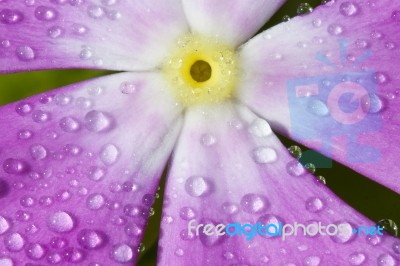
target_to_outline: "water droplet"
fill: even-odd
[[[71,103],[73,99],[72,100],[72,96],[67,95],[63,94],[57,94],[54,98],[56,104],[60,106],[64,106],[69,104]]]
[[[54,198],[51,196],[43,196],[39,198],[39,203],[42,207],[43,206],[47,207],[53,205],[54,201]]]
[[[266,164],[274,162],[277,160],[277,155],[276,151],[272,148],[268,147],[259,147],[252,151],[253,158],[256,163],[262,164]]]
[[[282,18],[282,22],[287,22],[291,20],[289,19],[291,19],[289,15],[284,15]]]
[[[318,266],[320,263],[321,259],[317,256],[311,256],[307,257],[304,261],[304,265],[307,266]]]
[[[397,254],[400,254],[400,241],[395,241],[392,246],[393,251]],[[0,226],[0,231],[1,229],[1,224]],[[0,233],[1,235],[1,230]]]
[[[397,236],[398,234],[398,227],[394,221],[390,219],[383,219],[377,222],[377,226],[379,226],[381,227],[387,232],[394,236]]]
[[[28,245],[26,249],[26,253],[29,258],[33,260],[38,260],[42,259],[45,255],[46,251],[45,247],[40,244],[34,243],[32,243]]]
[[[42,123],[46,122],[50,120],[50,114],[46,112],[40,110],[36,110],[32,112],[32,119],[33,121],[38,123]]]
[[[84,229],[78,232],[77,238],[78,244],[82,247],[86,249],[98,249],[104,247],[107,241],[107,237],[104,233],[100,231],[87,229]]]
[[[7,48],[11,46],[11,42],[8,40],[1,40],[1,42],[0,43],[2,47]]]
[[[320,184],[326,185],[326,180],[324,176],[317,176],[316,178],[316,182]]]
[[[104,164],[109,165],[110,165],[116,162],[119,156],[119,151],[117,147],[115,145],[111,144],[104,145],[100,152],[100,158]]]
[[[57,211],[49,216],[48,221],[47,219],[47,224],[50,230],[51,230],[58,233],[63,233],[71,231],[74,227],[74,221],[71,216],[67,213],[63,211]]]
[[[34,59],[35,59],[35,54],[34,50],[30,47],[28,46],[19,46],[16,50],[16,54],[18,58],[22,61],[30,61]]]
[[[259,118],[256,118],[252,123],[249,128],[249,132],[253,135],[257,137],[266,137],[272,134],[272,130],[270,126],[267,121],[264,120]]]
[[[80,108],[81,109],[87,109],[91,108],[93,104],[91,100],[83,97],[78,97],[80,98],[77,98],[75,102],[76,106]]]
[[[256,214],[264,212],[269,208],[270,204],[267,198],[261,195],[252,193],[250,193],[243,196],[240,203],[241,207],[245,212],[253,214]]]
[[[315,213],[320,211],[324,208],[324,204],[322,200],[320,198],[314,197],[310,197],[312,198],[307,199],[306,204],[305,206],[308,211]]]
[[[179,212],[181,218],[184,220],[190,220],[195,218],[196,217],[196,213],[193,208],[187,207],[183,207],[182,209],[181,207],[180,214]]]
[[[366,238],[367,241],[370,245],[375,246],[379,245],[381,243],[382,239],[380,236],[376,235],[372,236],[373,235],[368,235]]]
[[[202,229],[199,233],[199,238],[202,244],[206,247],[212,247],[216,246],[220,244],[225,240],[224,236],[219,236],[216,234],[215,233],[212,235],[211,236],[204,234],[203,230]],[[217,225],[217,223],[211,220],[207,219],[203,219],[201,222],[201,223],[206,224],[211,224],[215,226]]]
[[[11,226],[11,222],[10,224],[9,220],[2,216],[0,216],[0,235],[1,235],[7,232],[10,228]]]
[[[88,171],[87,177],[92,180],[94,181],[98,181],[102,179],[105,175],[106,174],[106,170],[103,168],[96,166],[91,166]]]
[[[83,261],[84,259],[85,254],[83,250],[78,249],[71,247],[69,247],[63,251],[62,256],[66,262],[78,263]]]
[[[355,42],[355,46],[359,49],[364,49],[369,47],[369,44],[367,40],[361,39],[357,39]]]
[[[135,92],[136,90],[136,85],[134,83],[130,82],[124,82],[122,83],[121,83],[120,87],[120,91],[125,94],[131,94]]]
[[[122,15],[119,11],[115,10],[114,10],[107,12],[108,19],[109,17],[112,20],[117,20],[121,18],[122,16]]]
[[[41,160],[45,158],[46,158],[47,154],[47,150],[46,149],[43,145],[37,144],[30,146],[30,151],[31,157],[35,160]]]
[[[342,26],[337,24],[331,24],[330,26],[329,24],[327,31],[328,29],[328,33],[330,33],[332,35],[338,35],[342,34],[344,30]]]
[[[209,146],[213,146],[216,142],[216,138],[213,135],[209,134],[204,134],[201,136],[201,140],[200,140],[203,145],[209,147]]]
[[[288,173],[292,176],[294,176],[298,177],[303,175],[307,173],[306,169],[304,167],[299,161],[295,160],[288,163],[286,168]]]
[[[208,196],[212,191],[212,184],[207,178],[199,176],[192,176],[187,179],[185,185],[185,189],[188,194],[194,197],[201,197]]]
[[[297,9],[297,14],[300,15],[304,15],[312,12],[313,10],[313,9],[310,4],[306,3],[300,3]]]
[[[179,248],[175,250],[175,255],[179,257],[181,257],[185,254],[184,253],[183,249]]]
[[[55,249],[62,249],[68,246],[68,241],[66,239],[58,237],[53,237],[50,241],[50,246]]]
[[[143,216],[145,213],[144,209],[142,207],[131,204],[128,204],[124,206],[124,210],[123,211],[125,215],[132,217]]]
[[[7,158],[3,163],[3,169],[6,173],[11,174],[25,174],[29,169],[29,165],[25,162],[21,160],[12,158]]]
[[[294,157],[298,159],[300,159],[302,155],[302,151],[300,147],[295,145],[288,147],[288,149],[289,153]]]
[[[47,31],[47,36],[54,39],[58,38],[62,36],[64,32],[64,29],[62,27],[58,26],[54,26],[50,27]]]
[[[35,199],[29,196],[25,195],[26,196],[21,197],[20,202],[20,204],[24,207],[32,207],[35,203]]]
[[[57,9],[51,8],[53,7],[40,6],[35,9],[35,16],[38,20],[45,21],[53,21],[57,19],[58,14],[56,10]]]
[[[75,34],[79,35],[83,35],[87,33],[88,32],[88,28],[86,26],[79,24],[73,24],[72,26],[72,30]]]
[[[236,204],[228,202],[224,202],[222,205],[222,209],[225,214],[230,215],[236,214],[239,210],[239,208]]]
[[[15,265],[11,259],[9,258],[2,257],[4,258],[0,258],[0,265],[3,266],[15,266]]]
[[[266,214],[259,217],[257,222],[259,222],[263,225],[265,226],[269,224],[274,225],[275,225],[275,228],[279,228],[279,223],[284,221],[283,220],[281,217],[271,214]],[[272,233],[276,233],[275,229],[272,226],[271,229],[267,229]],[[272,238],[273,236],[267,234],[263,237],[268,238]]]
[[[117,262],[123,263],[128,262],[132,260],[134,254],[132,248],[125,244],[119,244],[117,245],[116,245],[112,248],[111,257]]]
[[[15,10],[8,9],[6,8],[7,9],[2,9],[0,12],[0,22],[4,24],[16,24],[22,21],[24,17],[22,12]]]
[[[96,193],[97,194],[92,194],[87,197],[86,204],[87,207],[92,210],[97,210],[104,206],[105,202],[105,198],[102,194]]]
[[[339,221],[341,222],[335,222],[336,226],[337,225],[341,224],[342,231],[346,232],[342,234],[338,234],[330,236],[330,237],[334,242],[343,244],[347,243],[351,241],[355,238],[356,234],[352,234],[353,230],[354,227],[349,223],[344,221]]]
[[[351,265],[360,265],[365,262],[366,257],[363,253],[355,252],[350,255],[348,260]]]
[[[33,135],[32,131],[28,130],[20,130],[17,134],[19,139],[23,140],[30,139]]]
[[[378,264],[378,266],[395,266],[397,265],[396,261],[391,255],[387,254],[383,254],[379,256],[377,260]]]
[[[340,5],[339,10],[340,8],[340,13],[345,16],[353,16],[358,14],[359,12],[359,8],[355,3],[349,2],[344,2]]]
[[[15,109],[18,114],[22,116],[24,116],[31,113],[33,109],[33,105],[29,103],[23,102],[17,104]]]
[[[87,113],[84,118],[84,122],[86,127],[89,131],[98,132],[104,132],[109,130],[112,126],[112,120],[111,116],[105,113],[100,111],[92,110]]]
[[[313,100],[310,100],[307,107],[310,112],[311,113],[317,116],[326,116],[329,114],[329,110],[327,106],[323,101],[315,99],[311,99]]]
[[[49,263],[53,264],[57,264],[59,263],[63,260],[61,254],[54,252],[50,252],[52,253],[48,254],[46,258]]]
[[[314,174],[316,170],[316,166],[312,163],[306,163],[304,166],[307,170],[309,173]]]
[[[373,31],[372,31],[370,35],[372,39],[381,39],[385,36],[380,32],[375,30]]]
[[[105,13],[103,8],[99,6],[95,5],[89,5],[87,9],[87,14],[92,18],[98,19],[103,17]]]
[[[371,93],[364,95],[360,100],[360,102],[362,109],[365,113],[369,113],[373,114],[378,113],[383,109],[384,105],[382,100],[379,95],[372,93]]]
[[[4,238],[4,243],[6,247],[9,251],[16,252],[22,250],[25,244],[25,241],[22,235],[18,233],[13,233]]]
[[[142,235],[143,231],[137,224],[129,224],[124,227],[124,229],[125,233],[129,236],[138,236]]]
[[[62,117],[59,123],[61,129],[66,132],[71,133],[72,133],[76,132],[80,130],[80,124],[78,120],[72,117]]]

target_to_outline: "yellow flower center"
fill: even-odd
[[[162,67],[163,72],[168,82],[168,85],[173,91],[177,98],[184,106],[188,106],[205,103],[218,103],[223,101],[232,97],[234,92],[237,81],[237,58],[233,48],[223,43],[216,38],[208,38],[203,36],[191,34],[187,34],[179,38],[169,56],[165,60]]]

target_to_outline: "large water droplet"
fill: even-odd
[[[264,212],[269,208],[270,204],[267,198],[261,195],[252,193],[251,193],[244,195],[241,200],[240,204],[243,210],[243,211],[248,212],[246,213],[256,214]]]
[[[362,109],[365,113],[369,113],[373,114],[378,113],[383,109],[384,105],[382,100],[379,95],[372,93],[371,93],[364,95],[360,100],[360,102]]]
[[[115,145],[111,144],[107,144],[101,149],[100,154],[100,158],[104,164],[109,165],[110,165],[116,162],[118,158],[119,154],[119,150],[118,149]]]
[[[26,253],[29,258],[33,260],[39,260],[43,258],[45,256],[46,250],[44,246],[40,244],[36,243],[32,243],[28,245],[26,249]]]
[[[35,54],[34,50],[30,47],[28,46],[19,46],[16,50],[16,54],[19,59],[23,61],[30,61],[34,59],[35,59]]]
[[[351,265],[359,265],[363,264],[366,258],[365,254],[359,252],[355,252],[350,255],[348,260]]]
[[[11,174],[24,174],[29,171],[29,165],[24,161],[17,159],[11,158],[7,158],[3,163],[3,169],[6,173]]]
[[[58,14],[56,10],[57,9],[51,8],[53,7],[40,6],[35,9],[35,16],[38,20],[45,21],[53,21],[57,19]]]
[[[268,147],[259,147],[252,151],[252,155],[255,162],[261,164],[266,164],[274,162],[277,160],[277,155],[276,151],[272,148]]]
[[[77,240],[79,245],[86,249],[98,249],[104,247],[107,241],[107,237],[106,236],[103,232],[95,230],[88,229],[84,229],[79,232],[77,236]]]
[[[63,233],[71,231],[74,227],[74,221],[71,216],[67,212],[61,211],[57,211],[49,216],[47,222],[49,229],[55,232],[59,233]]]
[[[341,222],[335,222],[336,226],[337,225],[341,224],[342,232],[342,234],[336,234],[329,237],[335,242],[344,244],[347,243],[351,241],[355,238],[356,234],[353,233],[353,228],[354,228],[350,223],[343,221],[339,221]]]
[[[256,118],[252,123],[248,129],[251,134],[257,137],[266,137],[272,134],[272,130],[268,122],[260,118]]]
[[[11,222],[10,224],[9,220],[2,216],[0,216],[0,235],[1,235],[7,232],[10,228],[11,226]]]
[[[397,260],[390,255],[388,254],[383,254],[379,256],[377,260],[378,264],[378,266],[395,266],[397,265],[396,261]]]
[[[194,197],[203,197],[209,195],[212,191],[212,184],[207,178],[199,176],[192,176],[187,179],[185,185],[185,189],[188,194]]]
[[[349,2],[344,2],[340,5],[339,10],[340,8],[340,13],[345,16],[353,16],[358,14],[359,12],[359,8],[355,3]]]
[[[0,12],[0,22],[4,24],[16,24],[22,21],[24,17],[22,12],[21,12],[17,10],[6,9],[2,9]]]
[[[46,149],[43,145],[37,144],[30,146],[30,151],[31,157],[35,160],[41,160],[45,158],[46,158],[47,154],[47,150]]]
[[[111,128],[112,124],[112,120],[111,116],[105,113],[100,111],[93,110],[88,112],[85,116],[84,120],[86,128],[91,131],[96,132],[103,132],[107,131]]]
[[[117,262],[123,263],[128,262],[132,260],[134,254],[132,248],[125,244],[118,244],[113,247],[111,253],[111,257]]]
[[[22,250],[25,244],[25,241],[22,235],[18,233],[13,233],[9,235],[4,239],[4,243],[6,247],[9,251],[16,252]]]

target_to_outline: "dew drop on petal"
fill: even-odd
[[[266,164],[274,162],[277,160],[277,155],[276,151],[272,148],[268,147],[260,147],[258,148],[257,148],[252,151],[252,155],[255,162],[261,164]]]
[[[254,214],[258,214],[264,212],[269,208],[270,204],[267,198],[261,195],[252,193],[251,193],[244,195],[241,199],[240,203],[242,210],[248,213]]]
[[[98,249],[104,247],[107,241],[107,237],[106,236],[103,232],[89,229],[84,229],[80,231],[79,230],[77,237],[78,244],[82,247],[86,249]]]
[[[137,224],[127,224],[124,228],[126,235],[131,236],[138,236],[142,235],[143,231]]]
[[[341,225],[342,234],[337,234],[330,236],[331,240],[332,240],[337,243],[341,243],[343,244],[347,243],[351,241],[355,238],[356,234],[353,234],[353,227],[350,223],[343,221],[339,221],[341,222],[336,222],[334,223],[338,226],[340,223]]]
[[[268,122],[260,118],[256,118],[251,124],[248,130],[253,135],[257,137],[266,137],[272,134],[272,130]]]
[[[290,161],[287,165],[286,169],[288,173],[292,176],[297,176],[295,177],[301,176],[307,173],[307,171],[303,165],[298,161],[296,160]]]
[[[49,216],[47,222],[47,224],[50,230],[59,233],[63,233],[71,231],[74,227],[74,221],[71,216],[67,212],[61,211],[57,211]]]
[[[201,137],[200,141],[202,145],[206,146],[207,147],[213,146],[216,142],[216,138],[213,135],[209,134],[203,134]]]
[[[105,198],[102,194],[96,193],[95,194],[91,194],[87,197],[86,204],[87,207],[92,210],[97,210],[103,207],[105,203]]]
[[[23,116],[27,115],[31,113],[33,109],[33,105],[29,103],[23,102],[18,104],[17,104],[15,109],[18,114],[22,116]]]
[[[188,194],[194,197],[203,197],[209,195],[212,191],[212,184],[207,178],[199,176],[192,176],[187,179],[185,185],[185,189]]]
[[[35,145],[30,146],[30,151],[31,157],[35,160],[40,160],[45,159],[47,155],[47,151],[45,147],[44,146],[39,144],[35,144]]]
[[[313,9],[310,4],[306,3],[300,3],[297,9],[297,14],[300,15],[304,15],[312,12],[313,10]]]
[[[22,174],[26,173],[29,169],[29,165],[24,161],[17,159],[11,158],[7,158],[3,163],[3,169],[6,173],[11,174]]]
[[[116,162],[119,156],[119,151],[117,147],[115,145],[111,144],[107,144],[101,149],[100,154],[100,158],[104,164],[109,165],[110,165]]]
[[[239,209],[239,208],[236,204],[228,202],[224,202],[222,205],[222,209],[224,213],[228,215],[232,215],[238,213]]]
[[[104,16],[105,12],[103,8],[99,6],[95,5],[89,5],[87,9],[87,14],[92,18],[98,19]]]
[[[30,61],[34,59],[35,59],[35,53],[33,49],[29,46],[19,46],[16,50],[16,54],[18,58],[22,61]]]
[[[378,113],[384,108],[384,104],[382,99],[381,98],[381,97],[376,94],[372,93],[369,93],[360,98],[360,102],[362,110],[366,113],[370,113],[373,114]]]
[[[132,249],[132,248],[125,244],[117,244],[119,245],[115,245],[112,249],[111,254],[112,259],[117,262],[122,263],[128,262],[132,260],[134,253]]]
[[[46,251],[46,249],[43,245],[36,243],[32,243],[28,245],[26,249],[26,253],[29,258],[33,260],[38,260],[42,259],[45,255]]]
[[[396,223],[393,220],[389,219],[383,219],[377,222],[377,226],[380,226],[384,230],[394,236],[397,236],[398,234],[398,227]]]
[[[84,118],[84,122],[86,127],[89,131],[96,132],[102,132],[107,131],[111,128],[112,124],[112,120],[111,116],[105,113],[100,111],[92,110],[87,113]]]
[[[199,234],[199,238],[201,243],[206,247],[212,247],[216,246],[220,244],[224,241],[225,238],[216,234],[215,233],[211,235],[207,235],[202,231],[200,231]],[[212,224],[215,226],[218,224],[208,219],[204,219],[206,220],[202,220],[201,223],[206,224]]]
[[[375,246],[379,245],[382,241],[382,238],[378,235],[373,235],[375,236],[370,235],[369,234],[366,238],[368,244],[373,245],[371,246]]]
[[[342,34],[344,30],[343,27],[343,26],[336,24],[331,24],[330,26],[329,24],[327,31],[332,35],[338,35]]]
[[[378,266],[396,266],[397,264],[395,258],[388,254],[383,254],[379,256],[377,260]]]
[[[58,15],[57,10],[51,7],[41,6],[40,6],[35,9],[35,16],[38,20],[45,21],[53,21],[57,19]]]
[[[32,119],[33,121],[38,123],[42,123],[46,122],[50,120],[50,114],[46,112],[40,110],[36,110],[32,112]]]
[[[323,202],[320,198],[316,197],[312,197],[306,200],[306,209],[311,212],[314,213],[321,211],[324,207],[324,203]]]
[[[135,92],[136,90],[136,85],[134,83],[130,82],[123,82],[120,86],[120,91],[124,94],[131,94]]]
[[[358,252],[354,252],[356,253],[352,253],[349,257],[348,260],[351,265],[362,265],[366,259],[366,258],[365,254]]]
[[[47,31],[47,36],[53,39],[54,39],[58,38],[62,36],[64,32],[64,29],[62,27],[58,26],[54,26],[50,27]]]
[[[302,155],[302,151],[300,147],[295,145],[294,145],[288,148],[289,153],[295,158],[300,159]]]
[[[192,208],[188,207],[182,207],[180,210],[179,214],[182,219],[185,220],[190,220],[195,218],[196,217],[196,213]]]
[[[95,181],[97,181],[102,180],[106,173],[106,170],[103,168],[96,166],[91,166],[88,171],[87,177],[92,180]]]
[[[16,10],[6,9],[2,9],[0,12],[0,22],[4,24],[16,24],[22,21],[24,17],[22,13],[20,11]]]
[[[306,258],[305,258],[303,262],[303,265],[308,266],[316,266],[320,265],[321,259],[317,256],[310,256]]]
[[[21,234],[17,233],[13,233],[4,238],[4,243],[6,247],[9,251],[16,252],[22,250],[25,244],[25,240]]]
[[[355,3],[349,2],[344,2],[340,5],[339,10],[340,8],[340,13],[345,16],[354,16],[358,14],[359,12],[359,8]]]
[[[79,121],[73,117],[62,117],[59,123],[61,129],[66,132],[71,133],[73,133],[79,131],[81,127]]]
[[[10,229],[11,225],[10,221],[4,217],[2,216],[0,216],[0,235],[4,234],[5,233]]]

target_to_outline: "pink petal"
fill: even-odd
[[[373,226],[372,222],[361,215],[342,201],[323,185],[317,184],[312,176],[293,159],[272,132],[267,122],[257,117],[246,108],[228,104],[224,106],[199,108],[188,111],[180,138],[173,157],[172,168],[167,179],[166,196],[167,206],[163,208],[164,215],[162,219],[162,237],[160,241],[160,265],[191,265],[360,265],[364,261],[364,265],[396,265],[399,260],[399,241],[392,237],[356,235],[344,236],[303,236],[300,228],[297,236],[287,237],[284,241],[281,237],[269,238],[258,235],[248,241],[245,236],[206,236],[203,232],[196,236],[195,228],[188,234],[188,224],[194,218],[193,225],[211,223],[215,225],[232,223],[251,224],[261,221],[264,225],[278,220],[288,224],[301,223],[307,225],[313,222],[319,222],[323,225],[345,223],[344,227]],[[382,264],[381,260],[388,263],[392,260],[393,264]]]
[[[116,1],[104,0],[100,1],[64,0],[57,0],[15,1],[7,0],[0,2],[0,73],[37,69],[66,68],[98,68],[114,70],[144,70],[154,68],[160,63],[169,47],[179,35],[185,33],[188,29],[185,17],[179,0],[156,1]]]
[[[33,97],[1,108],[0,128],[2,137],[0,141],[0,235],[1,265],[11,260],[16,266],[35,261],[41,264],[69,265],[73,263],[81,265],[90,265],[97,263],[104,265],[116,265],[123,262],[133,263],[137,258],[137,251],[160,177],[180,130],[180,110],[167,92],[159,89],[165,87],[161,78],[157,74],[143,73],[139,74],[123,73],[81,83]]]
[[[192,31],[211,36],[215,35],[218,36],[230,44],[234,45],[238,45],[246,40],[256,33],[259,29],[274,13],[286,0],[255,0],[250,2],[245,0],[238,0],[234,1],[226,0],[222,1],[204,0],[183,0],[183,6]]]
[[[317,9],[310,15],[295,18],[261,34],[242,47],[241,56],[243,69],[247,74],[240,87],[240,99],[272,123],[274,128],[309,147],[313,148],[394,190],[400,193],[400,168],[398,152],[394,147],[400,144],[399,90],[400,86],[399,72],[400,44],[400,4],[395,1],[384,0],[375,2],[361,1],[332,1],[328,4]]]

